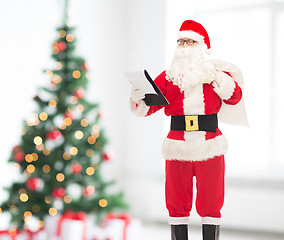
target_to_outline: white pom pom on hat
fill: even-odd
[[[204,42],[207,47],[206,51],[205,51],[207,54],[211,54],[212,52],[211,48],[210,41],[208,34],[204,27],[199,23],[192,20],[187,20],[183,22],[178,33],[178,39],[183,38],[190,38],[196,41],[200,42]]]

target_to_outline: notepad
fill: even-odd
[[[169,103],[165,97],[152,79],[146,70],[142,70],[144,71],[126,72],[125,75],[134,88],[141,89],[145,94],[145,98],[143,99],[148,106],[163,105],[169,105]]]

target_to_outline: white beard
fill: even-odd
[[[175,52],[175,54],[171,64],[169,68],[166,72],[167,78],[168,80],[173,82],[173,84],[178,86],[182,92],[187,89],[201,83],[211,83],[210,75],[211,71],[210,72],[211,65],[205,59],[203,55],[203,49],[201,44],[194,47],[187,47],[183,48],[178,46]]]

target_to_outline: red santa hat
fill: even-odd
[[[203,26],[199,23],[192,20],[187,20],[183,22],[178,33],[178,39],[183,38],[189,38],[199,42],[199,43],[203,43],[203,41],[206,45],[207,46],[206,53],[209,54],[211,53],[211,49],[210,40],[207,32]]]

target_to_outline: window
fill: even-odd
[[[229,142],[229,151],[227,155],[227,175],[232,176],[261,177],[283,177],[280,174],[284,167],[284,157],[282,153],[282,136],[284,132],[284,112],[283,107],[284,101],[282,96],[283,92],[284,82],[282,75],[284,60],[284,48],[283,44],[284,38],[283,24],[284,20],[284,1],[254,0],[236,0],[230,1],[220,0],[212,1],[206,0],[194,1],[178,0],[178,4],[174,1],[168,0],[168,22],[173,22],[168,28],[168,62],[169,64],[173,54],[176,34],[183,20],[188,19],[193,19],[201,23],[207,30],[210,38],[213,54],[208,58],[225,60],[233,63],[240,67],[244,76],[245,84],[245,101],[251,129],[221,125],[221,129],[227,137]]]

